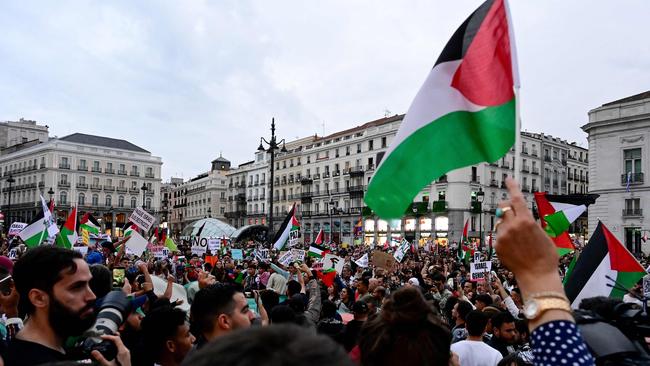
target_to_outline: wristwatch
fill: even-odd
[[[523,313],[527,319],[532,320],[539,318],[543,313],[549,310],[562,310],[570,313],[572,312],[570,304],[566,297],[561,298],[553,296],[541,296],[531,298],[524,304]]]

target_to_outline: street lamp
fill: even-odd
[[[274,118],[272,118],[271,132],[272,132],[270,140],[267,141],[264,137],[260,137],[260,144],[257,150],[263,152],[271,153],[270,170],[270,181],[269,204],[269,208],[268,223],[269,227],[268,236],[270,241],[273,235],[273,203],[274,181],[274,172],[275,150],[280,149],[280,152],[287,152],[284,139],[277,141],[275,133],[275,125]],[[264,144],[269,145],[265,150]],[[281,149],[279,148],[281,143],[282,145]]]
[[[10,213],[11,215],[11,201],[12,185],[15,181],[15,180],[12,175],[8,175],[10,176],[6,180],[9,185],[8,190],[8,204],[7,213],[5,219],[6,220],[5,227],[7,233],[8,233],[9,227],[11,224]]]
[[[414,216],[415,221],[414,232],[414,241],[418,242],[416,241],[419,239],[417,234],[419,225],[417,211],[418,213],[418,209],[416,205],[414,204],[412,205],[412,209]]]
[[[143,192],[143,199],[142,208],[145,209],[145,204],[146,192],[148,189],[148,188],[144,182],[141,188],[140,188]]]
[[[476,197],[478,202],[479,210],[479,230],[480,234],[479,243],[479,248],[481,249],[483,248],[482,244],[483,240],[483,236],[482,217],[482,204],[484,200],[485,193],[483,192],[481,188],[480,187],[477,193]]]

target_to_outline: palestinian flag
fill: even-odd
[[[41,200],[42,206],[40,211],[28,226],[25,227],[18,235],[23,241],[28,248],[33,248],[39,246],[44,241],[50,237],[54,237],[59,231],[54,218],[53,218],[43,197],[41,195]]]
[[[488,0],[472,13],[456,31],[446,45],[411,105],[391,145],[368,186],[365,202],[382,218],[400,218],[408,206],[423,187],[452,170],[484,162],[494,162],[503,157],[514,144],[516,131],[514,90],[516,75],[513,71],[514,52],[505,0]]]
[[[77,208],[73,207],[72,211],[69,215],[65,223],[61,228],[55,242],[57,247],[71,249],[77,241],[78,237],[76,229],[77,219]]]
[[[299,236],[300,226],[299,222],[295,217],[295,204],[294,204],[284,220],[281,226],[278,231],[275,235],[272,242],[273,244],[273,248],[277,250],[282,250],[288,242],[290,247],[296,244]]]
[[[607,276],[615,280],[617,284],[626,289],[633,287],[647,273],[632,254],[617,239],[605,226],[601,221],[597,227],[575,264],[565,284],[565,291],[571,303],[573,308],[577,308],[583,299],[599,296],[606,296],[616,298],[622,298],[626,291],[611,286],[615,285],[613,281],[608,279]]]
[[[329,253],[329,250],[324,247],[315,244],[311,244],[308,251],[308,256],[311,257],[317,258],[321,258],[326,255],[325,254]]]
[[[123,237],[127,237],[133,234],[133,232],[137,232],[137,228],[138,228],[135,224],[128,222],[127,223],[123,230]]]
[[[80,229],[88,231],[88,233],[97,234],[99,234],[100,228],[99,222],[89,213],[87,213],[81,218],[80,223]]]
[[[586,206],[580,205],[581,206],[576,206],[564,208],[544,217],[546,224],[545,231],[552,237],[556,237],[562,233],[567,232],[570,226],[580,215],[586,211]]]
[[[550,202],[546,197],[546,192],[535,192],[535,202],[537,205],[537,210],[539,213],[540,221],[543,229],[547,231],[549,230],[553,231],[553,229],[546,229],[547,225],[546,218],[563,209],[571,208],[572,205],[559,202]],[[555,236],[551,235],[556,248],[559,255],[562,256],[575,250],[576,249],[568,234],[565,229],[565,231],[561,233],[554,233]]]
[[[465,245],[462,246],[463,254],[463,260],[467,263],[471,262],[472,259],[475,253],[475,248],[474,250],[471,246]]]
[[[461,238],[458,248],[458,255],[459,259],[461,259],[465,258],[466,253],[465,252],[465,248],[467,248],[468,241],[468,237],[469,219],[467,219],[464,225],[464,227]]]
[[[335,269],[331,268],[329,269],[325,269],[321,271],[316,271],[317,276],[327,287],[332,286],[335,280],[336,276],[337,273]]]
[[[323,243],[324,235],[323,229],[320,229],[320,230],[315,240],[314,239],[314,244],[321,244]]]

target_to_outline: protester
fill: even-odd
[[[496,366],[503,356],[497,351],[483,342],[483,338],[488,321],[488,316],[479,310],[475,310],[468,313],[466,319],[467,339],[451,344],[451,351],[458,355],[461,366]]]
[[[451,331],[452,333],[452,343],[454,343],[466,339],[467,335],[467,331],[465,325],[466,321],[466,317],[473,309],[472,304],[463,300],[456,303],[453,309],[452,314],[452,319],[454,320],[455,324]]]
[[[146,353],[155,364],[162,366],[173,366],[180,365],[183,360],[192,348],[196,337],[191,334],[189,324],[186,320],[186,313],[179,309],[175,309],[168,306],[164,306],[151,311],[142,322],[143,340],[144,338]]]

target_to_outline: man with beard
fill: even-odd
[[[79,252],[48,246],[40,246],[27,252],[15,265],[13,272],[15,287],[19,295],[19,309],[20,315],[27,318],[24,327],[10,344],[4,358],[6,364],[18,366],[27,365],[36,365],[67,359],[63,346],[66,338],[81,334],[95,322],[94,305],[96,298],[89,285],[92,276],[88,266]]]

